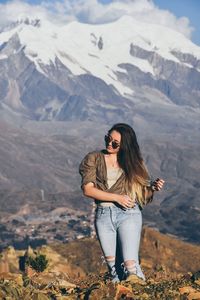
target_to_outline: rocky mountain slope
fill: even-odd
[[[127,122],[136,130],[144,157],[152,177],[164,177],[166,184],[164,190],[155,197],[155,201],[143,211],[145,224],[184,239],[199,243],[199,172],[200,86],[200,48],[177,32],[161,26],[146,24],[135,20],[130,17],[124,17],[110,24],[92,25],[73,22],[61,27],[52,24],[45,20],[37,20],[23,19],[0,31],[0,171],[0,180],[3,226],[7,226],[18,213],[21,218],[21,205],[25,207],[22,221],[27,226],[26,219],[34,204],[34,214],[45,214],[46,219],[51,219],[50,213],[57,207],[90,212],[90,202],[81,196],[78,168],[79,162],[88,151],[104,148],[103,137],[112,124],[118,122]],[[15,228],[9,228],[6,236],[13,236]]]
[[[2,109],[6,112],[10,109],[34,120],[76,120],[111,121],[119,119],[119,115],[131,121],[135,112],[139,112],[142,106],[143,111],[154,108],[159,105],[158,112],[162,114],[164,110],[182,112],[192,112],[195,107],[199,112],[200,60],[200,48],[194,44],[179,33],[165,27],[139,22],[130,17],[126,16],[113,23],[98,25],[92,25],[73,22],[61,27],[52,24],[45,20],[22,20],[3,30],[0,34],[0,65],[1,75],[0,80]],[[118,32],[117,36],[112,34]]]
[[[52,230],[51,235],[53,239],[58,231],[60,239],[64,240],[69,236],[70,228],[66,231],[63,226],[67,226],[69,220],[64,217],[60,217],[61,213],[54,211],[59,208],[70,215],[72,209],[71,219],[86,212],[88,225],[90,218],[92,200],[83,198],[80,188],[80,177],[78,173],[78,165],[85,154],[90,150],[103,148],[103,136],[109,126],[98,124],[98,137],[92,127],[92,123],[79,123],[67,122],[56,123],[49,129],[49,123],[27,123],[20,129],[1,122],[2,129],[0,133],[1,145],[0,149],[1,175],[0,185],[1,189],[0,196],[1,210],[1,224],[5,227],[4,234],[1,238],[1,245],[8,245],[16,241],[25,239],[27,233],[31,239],[36,237],[36,231],[39,238],[45,239],[46,229]],[[183,142],[181,134],[164,134],[160,136],[145,137],[140,130],[139,137],[142,151],[149,170],[153,177],[164,177],[166,184],[162,192],[156,194],[153,203],[149,205],[143,210],[144,224],[157,228],[161,231],[175,235],[180,238],[198,243],[200,238],[199,233],[199,203],[198,199],[199,191],[199,155],[200,147],[198,143],[198,138],[193,132],[193,136],[186,136]],[[12,225],[17,219],[20,235]],[[38,227],[43,225],[44,233]],[[82,234],[81,229],[76,235]],[[58,219],[62,223],[55,223]]]

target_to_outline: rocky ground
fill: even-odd
[[[103,276],[93,276],[95,275],[88,276],[87,280],[83,280],[72,283],[64,279],[56,278],[46,274],[40,276],[36,276],[29,280],[26,278],[20,282],[19,278],[9,277],[2,279],[0,283],[0,299],[18,299],[22,300],[39,299],[43,300],[52,299],[57,299],[61,300],[68,299],[80,299],[84,300],[89,299],[93,300],[108,299],[124,299],[153,300],[157,299],[166,300],[187,300],[200,299],[200,279],[195,280],[195,278],[199,273],[192,276],[189,273],[176,278],[167,279],[157,272],[159,279],[149,278],[145,283],[141,282],[137,278],[133,278],[129,281],[125,281],[118,284],[114,284],[108,281],[103,280]]]
[[[113,284],[106,276],[106,267],[101,260],[101,251],[96,239],[85,238],[66,244],[53,244],[50,246],[43,246],[35,250],[16,250],[12,247],[8,248],[1,253],[0,264],[0,299],[4,300],[44,300],[48,299],[53,300],[75,299],[90,300],[112,299],[116,300],[121,299],[136,299],[141,300],[146,299],[153,300],[157,299],[166,300],[185,300],[200,299],[200,247],[196,245],[192,245],[175,239],[148,228],[145,228],[142,235],[141,254],[141,264],[146,276],[146,283],[134,276],[125,281],[122,281],[118,284]],[[28,255],[33,257],[38,254],[44,254],[48,261],[48,267],[42,272],[37,272],[29,266],[25,265],[24,270],[21,263],[24,257]]]

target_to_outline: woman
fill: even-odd
[[[82,177],[82,188],[85,196],[95,199],[96,204],[95,225],[98,238],[109,270],[110,276],[113,282],[119,282],[119,277],[116,270],[116,255],[118,244],[120,249],[123,260],[123,279],[128,277],[133,274],[145,280],[144,275],[140,267],[138,256],[142,223],[141,208],[152,200],[154,191],[160,190],[165,180],[159,179],[150,184],[149,175],[143,161],[135,133],[133,129],[128,125],[123,123],[120,123],[113,126],[105,137],[106,150],[89,153],[83,160],[80,165],[80,173]]]

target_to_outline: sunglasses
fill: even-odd
[[[105,141],[106,146],[108,146],[111,142],[111,145],[113,149],[117,149],[120,145],[120,143],[111,139],[113,138],[109,135],[105,135],[104,139]]]

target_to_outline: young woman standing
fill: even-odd
[[[150,177],[144,164],[134,130],[128,124],[120,123],[113,126],[105,137],[105,141],[106,149],[87,154],[80,164],[80,173],[82,177],[82,187],[84,195],[94,199],[97,206],[95,216],[95,225],[98,238],[113,282],[119,282],[119,277],[116,270],[116,256],[117,248],[119,245],[123,260],[123,279],[133,274],[145,280],[145,277],[139,264],[139,259],[138,255],[142,225],[142,218],[141,211],[143,206],[152,201],[154,191],[159,191],[164,184],[164,180],[158,179],[151,184]]]

